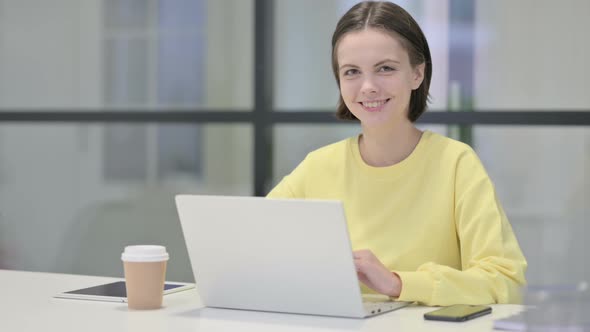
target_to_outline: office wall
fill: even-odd
[[[531,0],[513,1],[506,0],[492,1],[478,0],[476,4],[476,69],[475,81],[477,108],[496,109],[522,109],[527,110],[542,109],[587,109],[590,104],[590,96],[587,92],[587,77],[590,70],[590,65],[587,60],[590,53],[590,45],[587,41],[588,22],[587,18],[590,13],[590,2],[581,0],[550,1],[546,0],[538,1]]]
[[[248,125],[159,125],[127,124],[109,125],[87,124],[19,124],[1,123],[0,128],[0,262],[0,267],[26,270],[111,275],[116,276],[122,273],[118,253],[125,243],[162,242],[168,246],[173,259],[170,263],[169,276],[172,280],[191,281],[192,274],[173,204],[173,195],[177,193],[228,193],[249,195],[252,187],[252,128]],[[108,1],[87,1],[63,0],[48,2],[32,0],[0,0],[0,107],[9,110],[94,110],[112,107],[106,103],[104,90],[105,50],[104,6]],[[253,8],[251,1],[218,1],[204,1],[205,18],[230,17],[230,20],[208,19],[204,24],[205,56],[204,99],[198,107],[206,109],[250,108],[252,104]],[[199,133],[195,142],[176,142],[202,152],[199,157],[202,170],[199,174],[180,172],[159,177],[158,143],[160,131],[185,132],[187,128]],[[132,168],[128,178],[109,179],[105,167],[113,164],[107,146],[109,133],[118,133],[129,149],[117,158],[137,158],[145,176],[136,177]],[[114,160],[114,167],[129,165],[123,160]],[[149,10],[157,10],[156,2],[150,0]],[[135,106],[157,109],[154,103]]]
[[[43,124],[0,124],[0,268],[112,275],[121,275],[118,254],[124,241],[165,241],[176,260],[170,263],[170,278],[180,280],[192,279],[171,199],[175,192],[198,192],[249,195],[252,182],[252,128],[248,125],[188,125],[201,135],[190,144],[201,153],[202,173],[177,172],[163,178],[158,175],[158,134],[163,128],[181,131],[187,126],[121,125],[116,132],[128,133],[137,144],[122,152],[142,156],[146,176],[109,180],[105,175],[105,137],[115,125]],[[531,283],[590,280],[590,267],[585,263],[588,207],[590,140],[589,128],[475,126],[473,144],[489,172],[530,263],[528,278]],[[590,3],[583,0],[552,1],[548,0],[478,0],[475,7],[475,55],[474,82],[476,110],[590,109],[586,80],[590,73],[586,59],[590,58],[590,46],[582,36],[589,28]],[[107,0],[53,0],[0,0],[0,107],[6,109],[110,108],[105,102],[103,7]],[[329,109],[335,105],[337,93],[330,67],[330,37],[338,16],[356,1],[299,1],[281,0],[276,2],[275,34],[275,107],[281,110],[304,109]],[[253,1],[206,0],[206,66],[202,109],[251,108],[253,75]],[[431,43],[434,65],[432,111],[445,109],[449,101],[448,0],[400,1],[418,19]],[[275,142],[273,159],[275,183],[291,170],[312,149],[359,132],[355,125],[339,126],[309,125],[282,125],[274,128]],[[422,126],[446,134],[445,126]],[[81,257],[91,257],[92,265],[80,263]],[[146,0],[154,11],[156,1]]]
[[[84,139],[87,130],[80,126],[65,126],[55,130],[45,126],[23,124],[15,125],[0,125],[0,158],[3,168],[0,190],[2,216],[0,230],[5,265],[18,267],[27,261],[31,269],[52,270],[55,264],[57,251],[61,241],[61,231],[71,223],[76,211],[66,207],[78,207],[83,203],[79,184],[86,182],[79,171],[84,164],[90,168],[86,176],[94,176],[96,167],[91,161],[92,156]],[[96,40],[96,15],[91,8],[65,0],[47,2],[25,1],[0,1],[0,49],[0,102],[3,107],[11,109],[28,108],[36,109],[81,106],[96,106],[97,97],[96,84],[99,69],[95,57],[88,55],[98,53],[87,40]],[[96,68],[93,72],[85,68]],[[83,52],[89,52],[85,58]]]
[[[585,238],[590,235],[587,224],[590,177],[588,173],[590,169],[590,128],[540,127],[490,127],[480,126],[474,128],[474,142],[479,154],[496,182],[497,190],[519,236],[524,251],[530,262],[528,278],[532,283],[589,280],[590,272],[585,254],[588,250]],[[590,24],[587,19],[590,14],[590,2],[580,0],[556,1],[477,1],[476,12],[475,97],[476,109],[489,110],[590,110],[587,79],[590,74],[590,43],[586,42]]]

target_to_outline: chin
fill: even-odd
[[[378,111],[380,112],[369,112],[362,110],[361,112],[353,113],[360,121],[362,123],[366,125],[381,125],[388,122],[392,121],[392,115],[388,112]]]
[[[394,114],[383,113],[378,115],[376,114],[365,114],[361,117],[357,116],[357,117],[363,126],[368,128],[391,127],[393,127],[407,119],[407,117],[401,117]]]

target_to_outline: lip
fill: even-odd
[[[378,112],[382,110],[388,103],[391,99],[392,98],[386,98],[384,103],[376,107],[365,107],[367,106],[363,105],[363,102],[359,102],[359,103],[364,110],[368,112]]]

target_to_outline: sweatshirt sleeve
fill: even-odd
[[[309,155],[288,175],[283,178],[266,196],[268,198],[305,198],[305,185],[306,175],[308,171],[309,165]]]
[[[494,187],[483,166],[473,150],[469,149],[459,156],[456,168],[455,183],[455,208],[454,215],[457,233],[460,244],[462,270],[429,262],[422,265],[415,271],[395,271],[402,281],[402,292],[397,300],[404,301],[415,301],[430,305],[513,303],[520,303],[520,288],[526,284],[525,275],[527,264],[508,220],[496,196]]]

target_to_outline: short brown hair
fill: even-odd
[[[339,89],[340,83],[336,50],[339,42],[346,33],[360,31],[370,28],[381,30],[397,38],[408,53],[412,67],[425,63],[423,82],[418,89],[412,91],[408,116],[410,121],[414,122],[426,111],[432,72],[432,64],[430,50],[426,39],[420,27],[410,14],[401,7],[391,2],[365,1],[357,4],[347,11],[338,22],[332,38],[332,67]],[[358,120],[348,109],[340,94],[336,115],[338,119]]]

